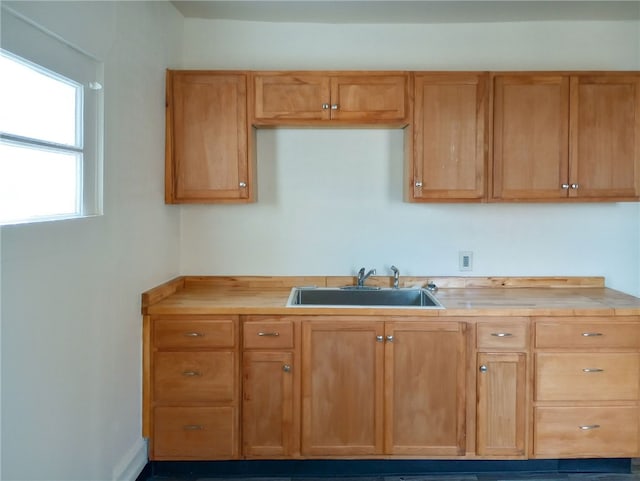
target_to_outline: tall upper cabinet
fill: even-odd
[[[640,196],[640,76],[633,74],[551,74],[530,72],[525,74],[496,74],[494,80],[494,104],[492,186],[489,199],[501,201],[549,201],[565,199],[582,200],[634,200]]]
[[[165,202],[171,203],[242,202],[253,201],[252,164],[249,151],[251,147],[248,138],[252,131],[247,121],[247,72],[209,71],[169,71],[167,73],[165,193]]]
[[[413,137],[406,140],[407,144],[413,140],[413,149],[408,149],[410,156],[408,180],[409,201],[479,201],[485,198],[488,97],[488,75],[483,73],[466,73],[448,72],[444,73],[415,73],[414,78],[414,114]]]

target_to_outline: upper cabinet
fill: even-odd
[[[488,75],[480,73],[415,73],[414,78],[414,118],[412,139],[413,149],[410,155],[409,197],[411,201],[478,201],[485,198],[486,172],[488,96]]]
[[[565,75],[528,73],[524,74],[496,74],[494,81],[494,114],[492,184],[490,200],[523,201],[550,201],[566,199],[585,200],[635,200],[640,194],[640,76],[628,74]]]
[[[300,125],[321,125],[329,123],[352,125],[379,124],[393,126],[405,126],[409,121],[410,107],[408,97],[409,74],[401,72],[259,72],[253,74],[254,100],[253,124],[258,125],[273,125],[277,124]]]
[[[167,203],[251,202],[255,200],[255,127],[297,126],[318,127],[376,127],[405,129],[405,198],[412,202],[519,202],[640,201],[640,72],[500,72],[301,71],[167,71],[165,198]]]
[[[246,202],[251,201],[253,196],[252,167],[249,153],[250,147],[248,139],[251,130],[247,122],[247,74],[242,72],[167,71],[165,195],[166,203]]]

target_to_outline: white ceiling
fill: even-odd
[[[171,0],[175,7],[187,18],[223,19],[249,21],[323,23],[448,23],[538,21],[560,20],[564,21],[579,20],[640,20],[640,1],[582,1],[578,0],[570,1],[544,0],[534,1],[496,1],[474,0],[469,1],[447,0],[442,1],[402,0],[237,0],[219,1],[215,0]]]

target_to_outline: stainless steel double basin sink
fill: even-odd
[[[296,287],[292,289],[287,303],[287,307],[353,307],[406,308],[431,309],[442,309],[443,307],[440,303],[427,289],[419,288],[375,288],[350,286],[343,288]]]

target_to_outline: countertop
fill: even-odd
[[[227,314],[250,315],[332,315],[367,316],[371,315],[427,317],[476,316],[640,316],[640,299],[606,287],[602,277],[462,277],[401,277],[401,287],[423,286],[433,281],[439,288],[435,295],[445,309],[334,307],[286,307],[292,286],[335,287],[354,284],[354,277],[265,277],[252,276],[232,277],[214,277],[182,276],[147,291],[142,296],[142,312],[146,315],[204,315]],[[387,277],[374,277],[367,281],[368,285],[390,287],[392,280]]]

